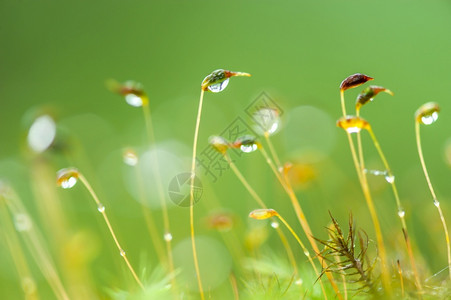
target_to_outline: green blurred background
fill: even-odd
[[[406,210],[412,238],[430,269],[432,274],[446,266],[445,246],[439,221],[421,171],[415,144],[413,114],[420,104],[435,100],[441,105],[442,113],[437,123],[421,130],[426,160],[446,216],[451,216],[449,177],[450,172],[446,149],[451,133],[451,106],[448,89],[451,82],[451,2],[432,0],[328,1],[74,1],[65,3],[53,1],[0,1],[0,139],[0,176],[12,183],[40,225],[40,204],[35,198],[37,178],[36,159],[26,148],[25,138],[33,116],[39,111],[52,111],[59,124],[59,139],[67,140],[71,159],[51,154],[46,157],[45,170],[50,174],[70,165],[78,167],[90,180],[108,209],[134,265],[139,266],[141,253],[146,253],[151,265],[157,263],[143,235],[141,211],[127,189],[128,169],[121,164],[122,148],[130,146],[139,149],[146,146],[142,111],[125,104],[122,99],[105,89],[105,80],[111,78],[123,81],[131,79],[141,82],[149,95],[157,141],[181,161],[168,167],[168,178],[188,170],[201,80],[212,71],[219,68],[252,73],[252,78],[233,78],[225,91],[219,94],[206,93],[198,149],[206,148],[209,135],[221,133],[237,116],[246,117],[244,109],[264,91],[283,108],[282,129],[272,138],[283,161],[307,163],[315,170],[315,179],[297,192],[314,232],[324,238],[329,209],[341,222],[346,222],[347,215],[352,209],[357,223],[372,236],[372,225],[360,191],[344,133],[334,125],[341,114],[338,87],[341,81],[350,74],[361,72],[376,78],[372,83],[392,89],[396,96],[382,95],[362,109],[362,115],[370,121],[391,165]],[[95,206],[80,186],[73,191],[58,191],[70,232],[86,230],[97,245],[92,260],[95,281],[97,285],[124,288],[123,281],[129,274],[117,272],[123,268],[102,223],[94,212]],[[246,227],[248,212],[255,207],[252,199],[230,170],[213,183],[209,177],[201,177],[205,193],[196,208],[198,233],[220,240],[216,233],[206,228],[204,218],[220,206],[234,212]],[[260,154],[254,153],[236,161],[238,166],[268,204],[282,213],[300,231],[289,203]],[[388,246],[403,251],[394,200],[383,178],[370,178]],[[22,295],[7,248],[1,247],[0,291],[4,298],[16,298]],[[174,246],[189,237],[187,208],[172,207],[170,213]],[[368,137],[364,137],[367,162],[376,169],[382,167]],[[346,93],[349,111],[352,107],[359,88]],[[392,250],[392,260],[404,255]],[[155,212],[157,224],[161,224],[161,217]],[[275,238],[273,249],[281,249]]]

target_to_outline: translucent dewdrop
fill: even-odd
[[[257,209],[251,212],[250,211],[249,217],[258,220],[263,220],[275,216],[279,214],[273,209]]]
[[[393,184],[395,180],[395,176],[393,175],[391,175],[387,174],[386,176],[385,174],[385,179],[388,183]]]
[[[436,207],[440,207],[440,202],[436,199],[434,199],[433,202]]]
[[[167,243],[168,242],[172,241],[173,237],[171,233],[169,232],[168,232],[164,234],[164,239]]]
[[[226,139],[220,136],[211,136],[209,139],[209,144],[217,151],[223,154],[225,154],[227,151],[229,147],[229,144]]]
[[[65,168],[57,172],[57,185],[65,189],[68,189],[74,187],[77,182],[80,174],[77,169],[73,168]]]
[[[130,105],[130,106],[137,107],[141,107],[143,104],[143,100],[141,97],[134,94],[127,94],[126,96],[125,94],[125,99],[126,103]]]
[[[211,92],[216,93],[223,91],[228,85],[229,81],[229,78],[228,78],[223,81],[219,83],[213,84],[208,86],[208,88]]]
[[[301,286],[303,283],[303,281],[300,277],[299,279],[295,281],[295,284],[299,286]]]
[[[42,115],[35,120],[31,126],[28,133],[27,137],[27,141],[29,146],[34,152],[38,153],[42,153],[51,146],[55,138],[56,134],[56,125],[53,119],[48,115]]]
[[[403,210],[399,210],[398,213],[398,215],[400,218],[404,218],[405,216],[405,211]]]
[[[126,252],[122,249],[120,249],[120,254],[123,258],[124,257],[126,256]]]
[[[304,252],[303,252],[306,257],[309,257],[310,255],[309,251],[308,250],[304,250]]]
[[[237,139],[233,144],[234,148],[239,148],[242,152],[246,153],[250,153],[255,151],[259,148],[259,144],[255,137],[250,135],[246,135]]]
[[[30,218],[27,214],[23,213],[19,213],[14,216],[14,225],[17,231],[19,232],[23,232],[31,230],[32,226],[32,223]]]
[[[279,113],[276,109],[272,108],[263,108],[253,113],[253,118],[256,122],[256,129],[261,133],[270,135],[276,132],[279,127],[280,121]]]
[[[124,151],[123,156],[123,162],[128,165],[131,166],[136,166],[138,162],[138,157],[135,151],[131,149],[128,149]]]
[[[425,125],[429,125],[437,121],[437,120],[439,116],[440,108],[438,104],[434,102],[430,102],[423,104],[415,113],[415,117],[416,121],[420,123]]]
[[[105,211],[105,206],[101,203],[99,203],[97,207],[97,208],[100,213],[104,213]]]
[[[206,76],[202,82],[201,86],[202,90],[206,91],[210,91],[214,93],[217,93],[223,91],[227,86],[229,82],[229,78],[235,76],[251,76],[250,74],[241,72],[236,72],[220,69],[214,71],[210,74]]]
[[[272,222],[271,223],[271,227],[275,229],[279,228],[280,224],[278,222],[274,221]]]
[[[345,130],[349,133],[357,133],[361,131],[363,129],[369,130],[370,126],[368,122],[364,119],[360,117],[352,116],[347,115],[349,116],[343,117],[341,117],[337,122],[337,126],[344,129]]]

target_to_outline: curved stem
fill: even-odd
[[[451,253],[450,240],[448,231],[445,219],[438,200],[435,193],[434,189],[430,180],[424,159],[421,144],[419,123],[417,120],[415,123],[415,130],[417,146],[421,164],[423,169],[424,174],[430,191],[433,198],[434,204],[436,206],[439,213],[442,225],[444,230],[447,249],[448,264],[449,276],[451,280]]]
[[[414,273],[415,283],[418,291],[421,296],[422,292],[422,287],[416,265],[411,244],[409,236],[405,219],[405,212],[402,206],[399,196],[395,181],[390,183],[395,199],[398,211],[398,215],[400,218],[403,232],[407,248],[409,258],[413,273]],[[391,178],[395,178],[391,170],[387,160],[377,139],[372,129],[371,128],[368,130],[374,145],[382,161],[387,174]]]
[[[134,278],[143,291],[144,287],[130,263],[127,257],[125,252],[121,246],[113,229],[110,222],[108,217],[105,211],[105,207],[103,205],[99,200],[96,194],[87,180],[80,172],[79,177],[80,181],[82,182],[92,197],[96,204],[99,211],[102,215],[112,237],[119,251],[131,273]]]
[[[312,259],[308,250],[302,242],[299,237],[288,223],[281,215],[277,213],[276,217],[280,219],[281,221],[286,227],[297,241],[298,243],[301,247],[303,251],[305,256],[307,256],[308,259],[314,270],[318,280],[320,281],[320,285],[325,299],[327,300],[327,295],[322,282],[320,274],[317,269]]]
[[[320,251],[313,237],[313,234],[303,211],[296,196],[292,187],[287,178],[282,178],[280,174],[277,170],[272,161],[262,146],[260,150],[266,161],[270,167],[276,177],[288,195],[291,201],[292,205],[294,209],[299,222],[316,255],[320,254]],[[326,272],[326,275],[331,284],[339,299],[343,299],[343,298],[338,288],[332,275],[328,272]],[[320,260],[321,264],[323,268],[327,268],[327,264],[324,260]]]
[[[204,91],[205,90],[201,89],[198,111],[196,122],[194,135],[193,150],[191,169],[190,195],[190,231],[193,256],[194,263],[198,286],[200,295],[202,300],[205,300],[200,273],[195,241],[194,222],[194,187],[195,171],[196,157],[198,136],[200,124],[202,110]]]
[[[265,140],[266,140],[271,154],[277,167],[277,168],[281,167],[281,163],[276,151],[275,150],[270,138],[269,137],[269,133],[267,132],[264,133]]]

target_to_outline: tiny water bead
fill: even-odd
[[[436,207],[440,207],[440,202],[436,199],[434,199],[433,202]]]
[[[251,212],[250,211],[249,217],[258,220],[262,220],[270,218],[274,216],[276,216],[279,214],[273,209],[257,209]]]
[[[263,108],[253,113],[253,118],[256,122],[256,129],[263,134],[267,134],[270,135],[276,132],[279,127],[280,121],[280,115],[278,110],[273,108]]]
[[[233,147],[235,148],[239,148],[242,152],[247,153],[253,152],[257,150],[260,146],[260,144],[257,140],[256,137],[250,135],[246,135],[241,137],[240,137],[233,143]]]
[[[405,211],[403,210],[399,210],[398,213],[398,215],[400,218],[404,218],[405,216]]]
[[[357,73],[349,76],[341,82],[340,86],[340,90],[343,91],[360,86],[368,81],[375,79],[373,78],[368,76],[360,73]]]
[[[280,224],[276,221],[272,221],[274,222],[271,222],[271,227],[275,229],[279,228]]]
[[[136,166],[138,162],[138,157],[136,153],[133,149],[126,149],[123,154],[123,162],[128,165],[131,166]]]
[[[173,237],[171,233],[170,232],[166,232],[164,235],[164,239],[167,243],[168,242],[172,241]]]
[[[126,252],[122,249],[120,249],[120,254],[123,258],[124,257],[126,256]]]
[[[383,92],[387,93],[392,96],[395,94],[391,91],[383,87],[379,86],[371,85],[363,90],[357,97],[356,102],[356,108],[358,109],[370,101],[373,101],[374,97],[381,92]]]
[[[388,173],[385,177],[385,179],[388,183],[393,184],[395,180],[395,176],[394,175],[390,175]]]
[[[32,226],[32,222],[28,214],[23,213],[19,213],[14,216],[14,225],[17,231],[19,232],[23,232],[31,230]]]
[[[309,251],[306,249],[307,250],[303,250],[305,251],[303,252],[306,257],[309,257],[310,255]]]
[[[246,76],[248,77],[252,75],[242,72],[236,72],[220,69],[214,71],[210,74],[206,76],[202,82],[201,87],[203,91],[210,91],[216,93],[223,91],[227,86],[229,82],[229,78],[235,76]]]
[[[64,168],[66,169],[62,169],[57,172],[57,185],[65,189],[68,189],[74,187],[77,182],[80,175],[79,171],[75,168]]]
[[[363,129],[370,130],[371,128],[369,123],[364,119],[360,117],[352,116],[347,115],[349,116],[343,117],[341,117],[336,123],[338,127],[342,128],[348,132],[349,133],[357,133],[361,131]]]
[[[100,213],[104,213],[105,211],[105,206],[101,203],[99,203],[97,207],[97,208]]]
[[[303,284],[303,280],[300,278],[295,281],[295,285],[301,286]]]
[[[28,131],[27,140],[29,146],[34,152],[38,153],[42,153],[52,145],[54,141],[56,134],[56,126],[55,122],[51,116],[47,115],[42,115],[35,120]]]
[[[130,105],[131,106],[135,107],[139,107],[143,106],[143,100],[141,97],[134,94],[127,94],[126,96],[125,94],[125,99],[126,103]]]
[[[209,139],[209,144],[217,151],[223,154],[225,154],[230,146],[228,141],[224,138],[220,136],[211,136]]]
[[[415,117],[416,121],[420,123],[425,125],[429,125],[437,121],[439,114],[440,110],[440,106],[437,103],[433,102],[429,102],[424,104],[415,112]]]

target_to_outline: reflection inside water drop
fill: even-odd
[[[440,206],[440,202],[436,199],[433,200],[435,206],[438,207]]]
[[[103,213],[105,210],[105,206],[103,204],[99,203],[97,208],[100,213]]]
[[[125,100],[127,103],[128,104],[134,107],[141,107],[143,105],[143,101],[142,98],[134,94],[128,94],[126,95],[125,96]]]
[[[224,81],[210,85],[209,84],[208,89],[212,92],[217,93],[223,91],[227,86],[229,82],[229,78],[228,78],[224,80]]]
[[[240,146],[240,150],[245,153],[248,153],[256,151],[258,148],[257,144],[245,144],[247,145],[242,145]]]
[[[62,188],[67,189],[72,188],[77,182],[77,178],[75,177],[70,177],[62,181],[61,182],[60,184]]]
[[[422,116],[421,118],[421,122],[426,125],[429,125],[435,122],[438,118],[438,112],[435,111],[431,113],[433,114]]]

